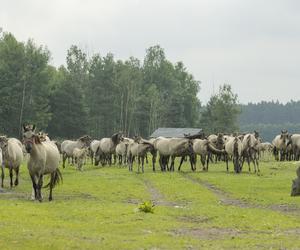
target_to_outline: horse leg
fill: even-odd
[[[140,156],[136,157],[138,158],[138,174],[140,171],[140,163],[141,159],[140,161]]]
[[[228,156],[226,155],[225,157],[226,167],[227,173],[229,171],[228,164]]]
[[[153,172],[155,172],[155,165],[156,159],[156,155],[154,152],[152,155],[152,162]]]
[[[48,197],[49,201],[50,201],[54,200],[53,199],[52,195],[53,185],[55,177],[55,172],[53,173],[51,173],[50,184],[49,199]]]
[[[39,202],[42,202],[42,196],[41,191],[43,184],[43,176],[44,175],[40,174],[38,180],[37,186],[37,190],[38,198]]]
[[[184,157],[181,157],[181,159],[178,169],[179,172],[181,170],[181,166],[184,160]]]
[[[34,174],[30,174],[30,175],[32,182],[33,192],[32,197],[31,195],[32,200],[36,200],[37,198],[37,186],[35,178],[35,175]]]
[[[145,156],[142,156],[142,173],[144,173],[144,164]]]
[[[4,185],[4,177],[5,175],[4,170],[4,166],[1,166],[1,186],[3,189]]]
[[[18,186],[19,182],[18,180],[19,178],[19,166],[15,169],[16,177],[14,184],[16,186]]]
[[[145,156],[146,160],[146,164],[148,164],[148,159],[147,155]]]
[[[206,161],[206,171],[208,171],[209,161],[210,156],[211,157],[209,153],[207,160]]]
[[[63,153],[62,157],[63,155],[63,168],[65,168],[65,162],[67,157],[65,153]]]
[[[10,182],[10,188],[14,187],[13,186],[13,171],[12,167],[9,168]]]

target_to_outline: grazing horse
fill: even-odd
[[[243,139],[242,142],[243,147],[242,150],[243,157],[242,166],[246,158],[248,165],[249,169],[249,173],[251,171],[250,166],[250,162],[252,162],[254,166],[254,171],[257,172],[257,171],[260,172],[258,160],[258,151],[260,142],[255,135],[256,134],[246,134]]]
[[[85,164],[87,155],[88,153],[88,148],[84,148],[80,149],[79,148],[75,148],[73,152],[73,157],[74,155],[75,162],[77,165],[77,169],[81,171],[83,171],[83,165]]]
[[[16,178],[14,184],[16,186],[18,185],[19,181],[18,182],[19,176],[19,168],[23,160],[23,155],[22,146],[21,142],[17,139],[13,138],[8,138],[5,136],[1,136],[0,139],[0,147],[2,151],[1,157],[2,156],[3,157],[1,167],[2,171],[1,178],[1,187],[3,187],[4,175],[4,169],[5,167],[9,169],[10,179],[10,186],[12,189],[13,183],[13,171],[15,172],[16,176]]]
[[[98,165],[101,160],[101,164],[104,165],[108,162],[109,165],[113,164],[112,163],[112,156],[115,152],[116,147],[118,143],[122,140],[122,135],[120,132],[112,135],[111,138],[103,138],[101,139],[98,147],[95,154],[95,165]]]
[[[242,168],[241,169],[242,157],[242,153],[243,145],[241,140],[236,136],[236,137],[229,137],[225,144],[225,150],[226,154],[225,153],[226,168],[228,173],[228,163],[229,157],[231,157],[233,162],[235,172],[238,173],[240,173]]]
[[[71,157],[72,159],[72,163],[74,163],[73,160],[73,152],[75,148],[79,148],[88,147],[90,143],[91,138],[87,135],[81,137],[75,141],[67,140],[63,141],[61,145],[61,151],[63,155],[63,168],[65,168],[65,163],[66,159]]]
[[[27,165],[32,182],[35,200],[42,202],[42,196],[41,189],[43,186],[43,176],[49,174],[50,174],[50,181],[45,187],[50,187],[49,200],[50,201],[53,199],[52,194],[52,190],[62,179],[61,173],[59,169],[59,165],[60,155],[57,147],[54,142],[49,141],[41,142],[39,136],[35,134],[35,125],[23,125],[23,142],[25,146],[26,150],[30,155],[30,157]]]

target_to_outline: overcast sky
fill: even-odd
[[[0,0],[0,26],[5,31],[11,32],[20,40],[25,41],[30,38],[34,39],[37,44],[47,45],[52,54],[52,64],[58,66],[65,63],[66,51],[73,43],[90,54],[98,52],[103,55],[110,51],[119,59],[127,59],[130,55],[142,59],[145,54],[145,49],[153,45],[159,44],[164,48],[168,59],[173,62],[183,61],[188,69],[201,83],[200,100],[205,103],[213,92],[218,90],[219,85],[225,83],[231,84],[241,103],[256,102],[263,100],[278,100],[284,103],[292,99],[300,101],[300,1],[294,0],[115,0]]]

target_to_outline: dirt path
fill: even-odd
[[[151,199],[155,205],[157,205],[173,207],[179,208],[184,206],[187,204],[182,204],[178,202],[175,202],[167,201],[164,195],[148,180],[144,180],[144,183],[147,188],[147,189],[151,196]]]
[[[221,189],[206,181],[194,178],[188,175],[184,174],[182,174],[182,176],[191,181],[199,185],[203,186],[215,194],[223,205],[229,205],[238,207],[243,208],[252,208],[267,209],[272,210],[277,212],[281,212],[286,214],[300,216],[300,208],[296,206],[286,205],[285,204],[281,205],[266,205],[266,206],[258,204],[255,204],[241,200],[237,198],[232,197],[230,194]]]

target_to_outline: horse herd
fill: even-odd
[[[174,171],[176,158],[180,156],[180,162],[177,170],[180,171],[183,161],[189,160],[192,172],[196,170],[197,157],[199,154],[203,171],[208,171],[209,163],[215,161],[225,161],[227,171],[229,171],[228,162],[232,161],[235,173],[241,173],[245,160],[248,164],[249,172],[251,171],[250,166],[252,162],[254,167],[254,172],[260,171],[259,166],[259,159],[264,152],[273,152],[276,160],[299,160],[300,154],[300,134],[290,134],[285,130],[275,137],[272,143],[262,142],[258,132],[242,134],[213,134],[206,137],[204,133],[200,133],[193,135],[187,134],[182,138],[172,138],[158,137],[147,140],[137,136],[130,138],[124,137],[120,132],[114,134],[110,137],[97,140],[92,140],[90,136],[85,135],[76,140],[66,140],[60,143],[56,141],[52,141],[47,134],[40,132],[37,133],[34,125],[27,125],[23,124],[23,137],[22,142],[15,138],[8,138],[5,136],[0,136],[0,165],[2,166],[1,181],[2,189],[4,185],[4,169],[8,167],[10,178],[10,187],[17,186],[19,182],[19,168],[25,157],[28,157],[27,165],[32,184],[32,199],[40,201],[43,199],[41,191],[42,187],[48,187],[50,191],[49,194],[49,202],[53,199],[52,194],[52,190],[58,183],[62,181],[62,175],[59,168],[60,160],[62,156],[62,167],[66,168],[66,160],[70,164],[76,165],[76,168],[81,172],[89,157],[93,164],[102,166],[116,164],[128,166],[129,171],[133,171],[133,162],[137,161],[138,170],[144,172],[144,163],[149,161],[147,155],[152,154],[152,168],[155,172],[157,158],[161,171]],[[50,175],[50,180],[47,185],[43,185],[43,175]],[[15,172],[15,180],[13,183],[13,172]]]

